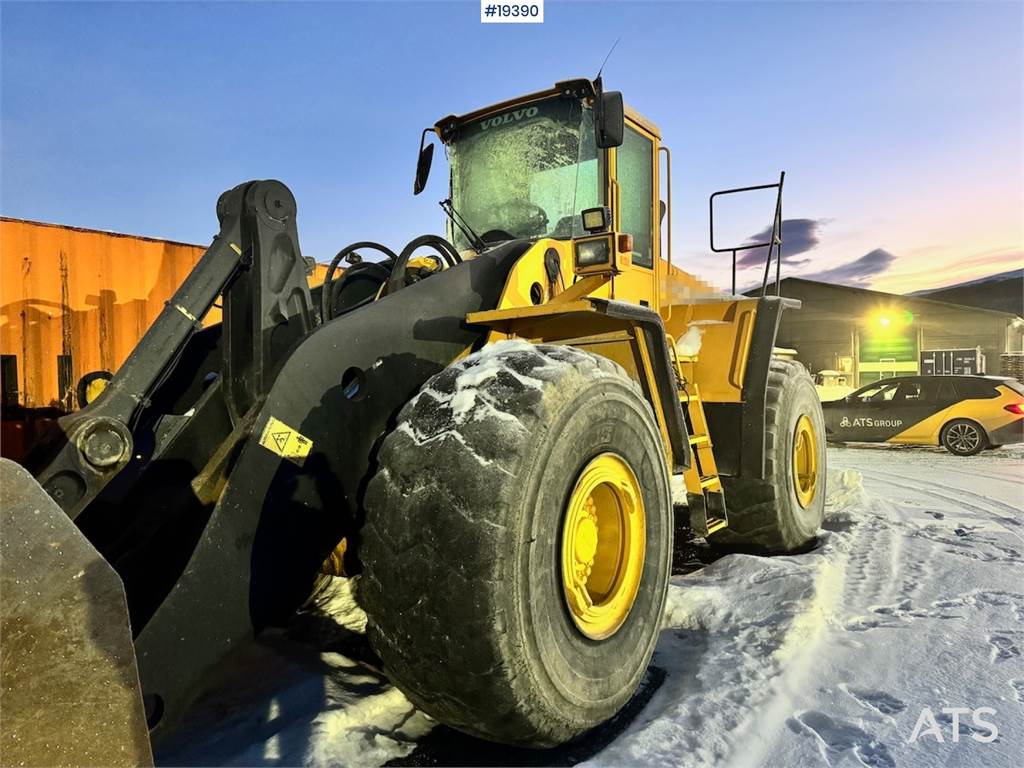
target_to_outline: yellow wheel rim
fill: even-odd
[[[570,497],[565,514],[562,538],[561,569],[565,599],[574,623],[585,636],[598,641],[611,636],[622,626],[635,600],[641,579],[645,552],[645,520],[642,494],[636,476],[623,459],[613,453],[605,453],[593,459],[582,471]]]
[[[797,498],[801,506],[805,508],[812,502],[816,494],[818,482],[818,446],[816,433],[811,419],[806,415],[802,415],[798,421],[795,430],[793,444],[793,481]]]

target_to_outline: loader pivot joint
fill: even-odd
[[[97,418],[89,422],[82,428],[78,442],[79,450],[93,468],[104,470],[123,464],[130,457],[131,445],[131,438],[125,426],[117,420],[106,418]]]

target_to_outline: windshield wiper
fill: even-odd
[[[463,216],[456,211],[450,198],[439,203],[442,209],[478,253],[486,249],[486,243],[470,226]]]

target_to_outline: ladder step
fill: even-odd
[[[719,518],[707,517],[706,520],[707,532],[709,535],[717,531],[728,527],[727,521]]]
[[[708,435],[694,435],[690,437],[690,444],[693,446],[710,445],[710,440]]]
[[[721,482],[718,476],[710,476],[701,478],[700,483],[702,489],[704,489],[720,487]]]

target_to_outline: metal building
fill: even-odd
[[[0,221],[0,347],[3,357],[3,405],[71,410],[75,386],[81,375],[94,370],[115,371],[204,252],[201,246],[3,217]]]
[[[833,370],[846,372],[850,385],[859,386],[884,377],[920,373],[921,352],[931,350],[980,348],[988,364],[987,373],[998,374],[1002,354],[1024,350],[1024,319],[1011,313],[966,306],[914,296],[905,296],[788,277],[781,282],[781,295],[803,301],[802,311],[783,313],[777,344],[796,350],[798,359],[812,371]]]
[[[89,229],[0,217],[0,387],[2,391],[3,455],[17,457],[32,438],[35,421],[77,408],[75,391],[81,376],[94,371],[116,371],[205,251],[204,246]],[[213,308],[204,320],[206,324],[220,321],[220,311]],[[313,285],[322,281],[326,268],[317,264]]]

